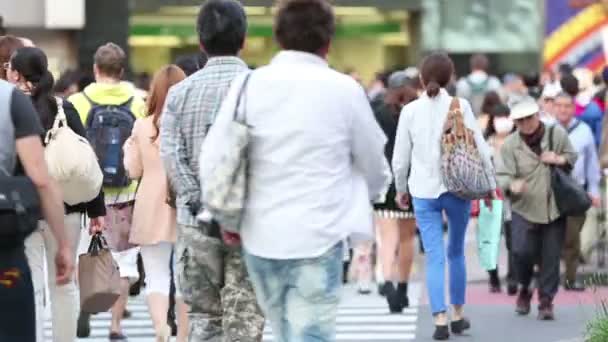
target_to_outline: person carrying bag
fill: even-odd
[[[106,240],[101,233],[97,233],[92,238],[87,253],[79,256],[79,278],[81,305],[81,311],[87,313],[93,314],[108,311],[114,304],[121,294],[119,268],[108,248]]]

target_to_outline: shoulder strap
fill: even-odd
[[[575,124],[571,127],[568,128],[568,134],[572,133],[581,123],[581,121],[580,120],[576,120]]]
[[[237,121],[238,111],[242,100],[245,96],[245,107],[246,105],[246,88],[248,84],[250,77],[253,72],[250,72],[246,75],[240,90],[239,91],[236,106],[234,111],[233,120]],[[246,123],[246,111],[244,107],[243,112],[243,123]]]
[[[453,97],[450,105],[450,109],[448,110],[452,111],[455,110],[460,109],[460,102],[458,97]]]
[[[121,104],[120,106],[125,107],[126,107],[130,110],[132,105],[133,99],[134,101],[134,96],[131,96],[128,100]]]
[[[89,103],[92,106],[90,107],[96,106],[100,105],[99,104],[95,102],[88,96],[84,90],[83,89],[82,93],[84,97]]]
[[[549,151],[553,151],[554,144],[553,146],[553,144],[555,125],[552,125],[549,130]]]

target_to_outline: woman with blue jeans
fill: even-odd
[[[470,202],[448,192],[441,176],[441,140],[444,124],[453,98],[444,89],[450,81],[453,70],[453,63],[446,54],[433,54],[424,59],[421,69],[421,80],[426,89],[419,99],[410,103],[404,107],[400,116],[393,158],[393,168],[397,192],[396,202],[403,208],[409,207],[408,195],[412,195],[417,223],[420,231],[426,258],[427,286],[432,312],[435,318],[436,329],[433,337],[437,340],[447,340],[449,336],[448,320],[445,296],[445,253],[443,240],[443,214],[447,214],[448,226],[448,242],[447,255],[449,267],[449,286],[450,300],[453,307],[451,329],[453,333],[459,334],[470,327],[470,323],[463,315],[463,306],[465,302],[466,278],[466,266],[464,254],[464,241],[470,213]],[[469,104],[466,100],[460,99],[460,107],[463,113],[465,125],[474,131],[476,145],[481,153],[488,174],[493,174],[490,150],[485,141]]]

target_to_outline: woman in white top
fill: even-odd
[[[444,88],[450,81],[454,68],[451,59],[445,54],[437,53],[424,58],[421,69],[421,80],[426,90],[419,99],[410,103],[404,107],[400,116],[393,158],[393,168],[397,192],[396,202],[404,208],[409,205],[408,194],[412,196],[418,225],[425,250],[428,293],[436,327],[433,339],[446,341],[449,337],[447,310],[445,302],[445,248],[443,242],[443,211],[447,216],[449,227],[448,231],[449,241],[447,251],[449,266],[449,286],[450,298],[453,309],[451,327],[452,333],[459,334],[470,327],[469,321],[463,317],[463,306],[465,301],[466,279],[466,266],[464,254],[464,244],[466,229],[470,214],[470,201],[462,199],[448,192],[441,176],[441,139],[444,125],[452,99]],[[460,107],[463,113],[465,126],[475,131],[475,141],[483,157],[488,172],[493,172],[490,150],[485,141],[469,104],[466,100],[460,99]]]

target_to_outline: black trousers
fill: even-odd
[[[24,246],[10,250],[2,250],[0,247],[0,341],[36,342],[35,302],[31,274],[24,251]]]
[[[516,264],[517,276],[519,282],[523,288],[529,288],[532,280],[535,264],[540,265],[538,284],[539,297],[540,301],[551,302],[557,293],[559,287],[560,275],[560,260],[563,243],[565,235],[565,228],[566,222],[564,218],[560,218],[547,224],[536,224],[528,221],[516,213],[513,213],[512,228],[512,245]]]

